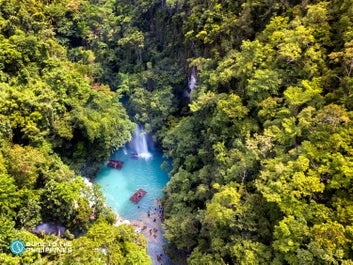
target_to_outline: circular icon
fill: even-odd
[[[21,240],[15,240],[11,242],[10,247],[11,252],[16,255],[19,255],[23,253],[25,249],[25,243]]]

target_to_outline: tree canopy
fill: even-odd
[[[96,226],[102,226],[114,232],[117,239],[109,247],[120,252],[110,251],[103,257],[109,260],[116,260],[121,257],[123,264],[149,264],[149,259],[146,250],[146,242],[136,235],[131,228],[117,228],[113,226],[115,217],[111,210],[104,206],[104,198],[99,187],[87,185],[80,176],[92,177],[112,152],[130,140],[135,126],[129,117],[120,100],[122,95],[112,92],[108,83],[103,81],[99,74],[103,69],[97,55],[91,50],[86,42],[94,32],[92,28],[84,31],[81,24],[86,14],[94,21],[95,14],[84,10],[99,7],[86,1],[28,1],[0,1],[0,177],[0,217],[2,225],[0,232],[0,264],[93,264],[80,261],[79,249],[87,240],[82,234],[96,236]],[[59,253],[39,253],[27,251],[17,256],[10,252],[10,242],[20,239],[26,243],[41,244],[78,245],[77,249],[72,249],[71,260]],[[43,223],[65,226],[66,230],[62,237],[33,233],[36,226]],[[96,257],[97,251],[93,241],[86,248],[84,255]],[[106,240],[112,235],[100,234],[101,240]],[[106,8],[107,12],[112,12],[111,8]]]
[[[225,0],[199,1],[194,0],[130,1],[122,0],[0,1],[0,218],[3,225],[0,231],[0,263],[9,264],[50,264],[67,264],[72,261],[82,264],[147,264],[145,242],[126,227],[112,227],[112,213],[104,207],[104,199],[98,187],[88,188],[79,176],[92,176],[112,152],[130,140],[136,122],[143,124],[147,132],[152,132],[159,148],[174,162],[170,180],[164,191],[165,235],[169,242],[166,249],[172,259],[183,264],[353,264],[352,244],[353,114],[353,4],[352,0],[316,1]],[[68,239],[79,251],[64,257],[60,255],[12,255],[8,248],[9,242],[19,236],[33,240],[42,240],[30,232],[37,223],[59,221],[69,229]],[[195,88],[190,86],[191,79],[196,82]],[[97,221],[90,219],[94,213]]]

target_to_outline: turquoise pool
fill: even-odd
[[[141,158],[135,159],[130,156],[134,153],[134,149],[127,147],[120,149],[111,156],[111,159],[120,160],[124,162],[124,164],[121,170],[110,168],[106,165],[101,168],[95,180],[95,182],[101,185],[104,196],[105,195],[107,204],[124,219],[133,220],[140,220],[143,214],[155,206],[155,200],[160,198],[163,195],[162,190],[169,180],[168,174],[160,166],[165,160],[160,151],[156,150],[148,151],[152,155],[148,158]],[[140,188],[144,189],[147,193],[137,205],[128,199]]]

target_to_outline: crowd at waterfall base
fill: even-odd
[[[173,264],[169,258],[164,252],[163,246],[168,243],[164,237],[164,233],[161,225],[163,222],[163,214],[164,210],[160,203],[159,199],[156,199],[153,206],[149,208],[149,210],[143,214],[141,216],[139,220],[127,220],[120,217],[118,213],[116,215],[117,222],[116,220],[115,226],[124,225],[134,225],[136,233],[141,233],[147,238],[148,242],[147,252],[151,258],[153,264],[158,264],[171,265]]]

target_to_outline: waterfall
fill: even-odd
[[[146,135],[141,131],[143,131],[141,127],[139,126],[137,126],[136,130],[133,135],[132,145],[135,152],[139,158],[141,158],[148,159],[152,157],[152,155],[148,150],[147,140]]]
[[[188,87],[190,92],[186,91],[184,92],[184,96],[190,98],[195,88],[197,79],[196,78],[196,69],[194,66],[191,71],[191,75],[188,83]]]
[[[189,82],[190,95],[192,93],[195,87],[196,83],[196,76],[194,68],[193,69]]]

